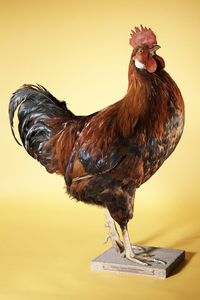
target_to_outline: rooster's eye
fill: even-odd
[[[143,49],[139,49],[138,52],[139,54],[140,52],[140,54],[144,52],[144,50]]]

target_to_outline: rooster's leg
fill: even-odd
[[[136,254],[133,252],[133,248],[131,245],[127,228],[127,226],[123,227],[122,228],[122,234],[124,243],[124,247],[125,249],[123,253],[124,257],[128,258],[127,259],[139,264],[145,265],[149,265],[146,262],[157,262],[155,263],[165,264],[165,262],[154,258],[149,255],[146,253]],[[145,262],[143,261],[147,261]]]
[[[108,242],[109,239],[111,239],[113,247],[119,252],[123,252],[124,251],[124,247],[123,243],[120,239],[119,233],[118,232],[114,221],[111,215],[110,214],[109,210],[106,208],[105,207],[105,211],[107,223],[104,225],[107,227],[109,227],[109,232],[104,242],[104,244]]]

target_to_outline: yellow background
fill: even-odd
[[[163,1],[150,0],[80,1],[10,1],[0,1],[0,63],[1,101],[0,118],[1,150],[0,247],[0,298],[4,300],[89,299],[189,299],[197,299],[200,295],[199,277],[200,273],[199,235],[200,231],[199,211],[200,207],[199,176],[199,154],[200,70],[199,60],[200,0],[180,1],[173,0]],[[158,44],[162,47],[158,54],[165,59],[166,69],[175,80],[180,88],[184,97],[186,110],[186,122],[184,134],[175,152],[156,174],[136,192],[135,218],[129,223],[129,227],[132,241],[139,244],[184,249],[188,252],[186,263],[172,276],[165,280],[119,274],[90,272],[90,261],[111,245],[102,246],[107,230],[103,225],[105,221],[103,209],[85,205],[69,199],[65,193],[63,178],[49,174],[19,146],[15,142],[11,134],[8,119],[8,103],[12,93],[24,83],[40,83],[52,92],[57,98],[66,100],[70,109],[77,114],[88,114],[100,109],[118,100],[125,95],[127,84],[127,72],[131,49],[128,42],[131,27],[141,24],[151,27],[157,36]]]

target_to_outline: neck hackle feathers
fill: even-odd
[[[151,29],[147,29],[147,27],[143,27],[141,24],[141,30],[139,27],[135,27],[135,31],[133,30],[131,30],[131,37],[129,41],[130,45],[134,48],[140,45],[146,45],[150,46],[154,44],[157,44],[156,36],[155,35]]]

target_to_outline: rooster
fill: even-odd
[[[131,31],[130,44],[133,48],[128,71],[128,90],[123,99],[93,114],[86,116],[76,116],[68,109],[64,101],[59,101],[43,87],[39,85],[25,85],[14,93],[9,103],[9,115],[12,132],[16,140],[13,128],[14,113],[19,105],[18,115],[19,123],[18,127],[21,140],[27,152],[44,166],[48,172],[60,174],[64,177],[68,194],[79,201],[104,207],[106,215],[109,232],[105,242],[111,239],[113,247],[129,260],[139,264],[146,265],[152,262],[165,263],[144,253],[137,253],[138,247],[131,245],[127,227],[128,222],[133,216],[134,201],[136,189],[153,175],[174,150],[182,135],[184,124],[184,103],[179,89],[165,69],[165,61],[155,53],[160,47],[157,43],[156,37],[152,30],[142,26]],[[122,241],[116,227],[115,221],[119,224],[122,235]]]

